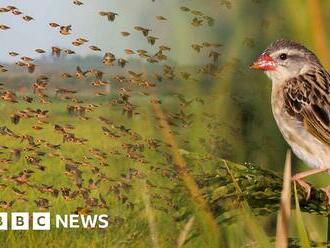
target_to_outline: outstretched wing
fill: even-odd
[[[309,132],[319,140],[324,143],[330,145],[330,75],[325,71],[314,70],[289,80],[283,90],[286,109],[288,113],[302,123]]]

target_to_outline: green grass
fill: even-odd
[[[42,211],[36,206],[35,199],[48,198],[52,215],[74,213],[78,207],[87,208],[87,204],[81,193],[73,200],[66,200],[60,192],[57,198],[48,193],[42,193],[36,188],[43,184],[50,185],[59,190],[65,187],[73,191],[78,190],[75,177],[68,176],[64,173],[66,164],[75,164],[82,173],[84,189],[88,188],[88,181],[102,179],[97,189],[90,189],[89,197],[98,199],[101,193],[110,208],[89,207],[92,214],[109,214],[110,226],[106,230],[66,229],[54,229],[50,231],[0,231],[0,243],[5,247],[231,247],[270,247],[275,245],[276,223],[282,188],[282,174],[287,146],[278,129],[271,113],[270,100],[271,85],[262,73],[249,71],[248,66],[259,52],[276,39],[285,37],[299,41],[305,44],[319,55],[323,63],[329,64],[328,52],[325,46],[329,38],[325,29],[329,14],[325,9],[330,6],[326,0],[318,7],[318,1],[262,1],[258,0],[220,1],[169,1],[164,9],[159,9],[160,1],[150,1],[142,6],[145,11],[133,11],[146,20],[133,25],[147,25],[160,39],[149,53],[160,44],[171,46],[171,54],[165,63],[174,67],[175,81],[165,79],[154,89],[142,89],[129,83],[118,82],[111,77],[131,70],[144,73],[143,78],[147,78],[154,82],[153,73],[163,74],[162,63],[149,66],[129,57],[127,68],[105,70],[105,78],[111,82],[112,90],[109,97],[90,97],[91,92],[95,90],[89,83],[94,78],[61,80],[62,71],[56,72],[56,64],[62,64],[61,69],[72,70],[79,64],[84,69],[91,67],[99,68],[99,57],[79,58],[79,54],[72,60],[58,60],[53,64],[45,65],[55,70],[46,93],[52,93],[56,87],[71,87],[79,91],[77,98],[85,100],[84,107],[91,103],[101,106],[86,114],[87,120],[67,114],[66,106],[70,101],[51,98],[52,103],[43,105],[37,102],[12,104],[0,101],[0,126],[6,126],[20,136],[31,135],[40,147],[33,148],[25,141],[0,134],[0,145],[10,147],[0,150],[0,159],[11,159],[12,149],[22,149],[21,157],[6,164],[0,162],[0,183],[8,186],[0,190],[0,201],[17,200],[11,209],[0,209],[9,213],[16,211]],[[311,201],[306,203],[301,197],[301,189],[297,188],[294,195],[291,217],[287,226],[290,247],[324,246],[328,230],[324,195],[313,188]],[[10,70],[0,76],[5,87],[17,92],[22,86],[26,92],[40,72],[47,74],[40,63],[35,74],[27,75]],[[37,123],[36,118],[22,119],[18,125],[11,124],[9,115],[28,107],[34,109],[40,108],[49,110],[49,124],[42,125],[43,129],[38,131],[31,128]],[[130,118],[122,114],[121,107],[111,104],[121,87],[131,89],[132,102],[137,105],[138,114]],[[191,27],[192,14],[178,10],[183,5],[202,12],[215,18],[215,26]],[[75,126],[71,131],[77,138],[87,138],[86,144],[63,143],[62,135],[54,130],[54,124]],[[221,53],[216,75],[212,76],[201,73],[201,67],[210,62],[208,55],[214,49]],[[28,184],[19,184],[12,179],[24,170],[34,170]],[[151,97],[139,95],[141,90],[158,96],[162,103],[158,114],[150,103]],[[200,53],[191,50],[191,45],[205,42],[223,44],[219,49],[204,47]],[[316,187],[326,186],[330,175],[322,175],[307,179]],[[46,170],[42,171],[26,161],[25,156],[39,157]],[[111,46],[117,37],[111,28],[106,34],[101,33]],[[119,15],[118,21],[130,21],[131,11],[125,8]],[[296,160],[292,163],[293,172],[306,170],[307,166]],[[161,14],[169,20],[159,25],[148,21]],[[101,159],[90,153],[95,147],[106,154],[106,158]],[[166,116],[171,129],[166,128],[158,118],[160,114]],[[13,187],[26,192],[22,202],[14,192]],[[181,93],[187,101],[198,98],[187,106],[174,93]],[[106,136],[101,127],[105,127],[121,137]],[[57,150],[49,148],[41,140],[62,146]],[[99,116],[110,119],[114,125],[101,123]],[[181,72],[189,72],[192,76],[187,80],[182,80]],[[121,125],[130,129],[130,135],[116,128]],[[136,150],[129,155],[126,146],[135,146]],[[144,48],[134,42],[132,49]],[[180,60],[196,66],[180,65]],[[252,41],[253,45],[247,45],[246,40]],[[153,147],[151,139],[158,144]]]
[[[64,174],[66,163],[88,162],[77,166],[82,172],[83,188],[88,188],[88,179],[96,181],[99,177],[94,171],[96,167],[104,177],[97,189],[90,189],[90,197],[99,198],[99,193],[105,198],[109,208],[89,207],[92,214],[108,214],[110,218],[110,226],[106,229],[57,229],[53,226],[52,231],[12,231],[0,232],[0,242],[10,247],[38,247],[46,245],[52,247],[172,247],[177,245],[181,247],[243,247],[248,246],[270,247],[274,240],[274,227],[270,228],[268,223],[275,220],[274,210],[265,210],[272,205],[272,194],[278,197],[281,183],[280,177],[274,193],[270,177],[253,170],[244,176],[260,178],[260,183],[270,183],[264,193],[268,197],[267,204],[253,203],[252,208],[247,201],[225,200],[224,196],[230,194],[238,200],[243,195],[253,195],[255,189],[250,187],[250,192],[242,192],[240,186],[246,187],[238,174],[245,167],[222,161],[212,149],[214,139],[212,131],[222,128],[217,119],[208,119],[207,114],[213,115],[211,107],[206,112],[203,105],[197,102],[182,109],[187,113],[194,113],[192,125],[187,128],[182,120],[176,120],[176,125],[171,127],[180,153],[186,161],[189,174],[202,185],[201,192],[205,194],[205,187],[212,192],[212,198],[207,200],[208,206],[212,208],[213,218],[217,222],[219,234],[215,234],[205,217],[204,213],[189,192],[172,156],[172,151],[162,133],[155,113],[146,99],[134,98],[139,107],[140,114],[130,119],[121,114],[120,107],[112,106],[108,100],[86,99],[85,105],[92,102],[101,105],[93,111],[86,114],[90,119],[82,120],[77,116],[71,116],[66,111],[66,102],[54,99],[52,104],[42,106],[38,103],[26,104],[16,104],[0,103],[1,126],[6,126],[19,135],[32,135],[38,144],[38,139],[43,139],[53,144],[61,144],[61,148],[55,151],[41,143],[40,147],[34,151],[25,150],[29,147],[28,142],[6,136],[0,135],[0,145],[7,145],[9,149],[3,149],[0,158],[9,158],[13,148],[23,148],[21,157],[16,161],[1,165],[1,169],[9,170],[1,173],[0,182],[8,186],[1,191],[0,200],[16,200],[14,206],[6,212],[23,211],[40,211],[34,201],[40,198],[45,198],[49,200],[53,223],[55,214],[71,214],[79,207],[88,207],[80,193],[76,199],[65,200],[61,193],[56,198],[49,193],[42,193],[35,187],[43,184],[52,185],[57,189],[67,187],[77,191],[75,179]],[[45,109],[49,110],[49,124],[43,125],[43,129],[38,131],[31,129],[36,122],[36,118],[22,119],[18,125],[11,124],[9,115],[27,107]],[[62,142],[62,135],[54,131],[54,124],[64,126],[69,123],[75,127],[72,131],[77,137],[89,140],[83,145]],[[174,113],[179,113],[180,106],[176,97],[163,97],[164,114],[168,116]],[[34,155],[35,151],[42,151],[46,154],[41,157],[41,163],[46,169],[42,172],[35,166],[27,163],[25,155]],[[30,185],[17,183],[9,179],[25,169],[34,170],[33,174],[29,180]],[[123,125],[138,135],[136,139],[122,133],[112,126],[105,124],[98,120],[99,116],[110,119],[115,126]],[[128,158],[127,151],[122,147],[128,144],[144,147],[136,152],[143,157],[144,162]],[[218,174],[214,190],[212,185],[204,185],[200,183],[200,179],[215,172]],[[100,160],[90,153],[91,148],[96,148],[106,153],[106,166],[100,164]],[[104,135],[102,125],[122,136],[117,139]],[[13,186],[26,193],[24,197],[27,201],[20,201],[13,191]],[[158,140],[158,148],[149,146],[147,140],[152,138]],[[51,156],[53,152],[61,153],[62,159]],[[223,180],[229,180],[225,186],[219,187]],[[127,176],[134,169],[135,175]],[[296,237],[294,230],[289,236]],[[118,192],[110,190],[117,186]],[[299,224],[303,218],[299,215]],[[207,144],[202,140],[208,140]]]
[[[91,190],[90,197],[98,198],[101,193],[109,205],[109,209],[91,208],[92,213],[104,213],[109,215],[112,223],[107,230],[58,230],[53,228],[51,232],[31,231],[9,231],[0,233],[0,243],[6,243],[9,247],[22,246],[38,247],[48,244],[54,247],[102,247],[106,246],[127,247],[142,247],[155,246],[154,235],[157,235],[157,242],[162,248],[175,245],[188,220],[195,215],[197,210],[191,206],[191,199],[183,187],[172,163],[165,158],[165,153],[170,154],[166,143],[160,142],[160,147],[156,149],[148,147],[146,140],[152,138],[162,139],[159,130],[149,104],[141,105],[139,111],[143,112],[131,119],[122,115],[119,108],[111,106],[108,101],[101,102],[94,100],[104,105],[87,115],[90,119],[82,120],[75,116],[71,116],[66,113],[66,103],[56,101],[52,104],[41,106],[37,103],[33,104],[10,104],[4,103],[0,104],[1,118],[1,126],[6,126],[19,135],[31,135],[36,138],[43,139],[53,144],[61,144],[61,148],[57,152],[65,158],[71,158],[75,161],[80,162],[85,161],[84,156],[93,157],[87,161],[90,165],[77,165],[82,172],[83,186],[87,188],[89,178],[95,181],[99,178],[92,171],[95,166],[109,179],[102,180],[97,190]],[[24,169],[29,169],[35,171],[28,182],[32,185],[37,186],[43,184],[52,185],[56,188],[66,187],[76,190],[75,179],[69,177],[64,174],[66,162],[59,158],[50,156],[51,149],[42,144],[37,150],[47,153],[41,157],[41,163],[46,169],[42,172],[36,167],[27,163],[24,157],[33,154],[33,151],[23,151],[20,159],[9,164],[3,164],[0,168],[9,170],[1,174],[1,182],[8,186],[1,191],[0,199],[7,201],[16,199],[14,206],[7,212],[20,211],[39,211],[34,201],[40,197],[49,199],[50,207],[49,211],[53,214],[67,214],[72,213],[79,207],[87,206],[81,196],[69,201],[64,199],[60,193],[58,197],[54,197],[47,193],[40,193],[35,187],[31,187],[25,184],[21,185],[9,180],[11,176],[16,175]],[[20,109],[28,107],[33,108],[49,109],[49,124],[43,125],[44,129],[37,131],[32,129],[37,119],[22,119],[18,125],[11,124],[9,115]],[[202,225],[203,219],[196,219],[186,235],[185,242],[196,247],[212,245],[212,239],[208,234],[208,230]],[[109,125],[104,124],[96,119],[101,116],[111,119],[115,125],[123,125],[142,136],[137,140],[132,140],[127,136],[123,135],[119,138],[113,138],[104,135],[101,127],[106,126],[115,132],[120,133]],[[54,131],[54,124],[64,125],[69,123],[76,128],[72,131],[77,137],[89,139],[85,145],[62,143],[62,135]],[[1,153],[1,158],[9,158],[11,149],[18,148],[24,149],[29,147],[26,141],[6,136],[0,136],[0,144],[10,147]],[[128,158],[127,152],[121,147],[125,144],[140,144],[144,146],[139,154],[144,155],[145,164]],[[90,148],[98,148],[107,154],[106,162],[108,166],[99,165],[99,160],[90,153]],[[19,202],[14,194],[12,187],[25,191],[26,202]],[[119,196],[109,190],[111,186],[125,183],[129,185],[129,189],[119,188]],[[138,171],[139,175],[127,180],[126,176],[131,169]],[[126,196],[128,201],[123,202],[117,197]]]

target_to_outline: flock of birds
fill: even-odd
[[[10,188],[15,195],[14,200],[0,200],[0,208],[6,210],[11,208],[18,202],[30,202],[27,196],[28,189],[36,190],[41,194],[34,201],[38,209],[45,210],[51,207],[49,197],[63,197],[63,200],[84,199],[85,205],[76,209],[76,213],[85,214],[97,208],[109,209],[108,195],[112,194],[129,208],[134,208],[134,202],[130,201],[127,195],[133,179],[146,178],[143,170],[131,168],[118,179],[110,178],[106,172],[111,167],[109,163],[110,158],[123,156],[135,163],[149,165],[151,170],[170,179],[178,177],[173,165],[172,156],[168,150],[169,146],[166,142],[155,138],[147,138],[122,124],[115,123],[112,119],[102,116],[97,116],[97,121],[100,125],[100,133],[112,140],[121,141],[121,148],[107,151],[92,146],[87,138],[77,136],[74,132],[78,128],[71,124],[56,124],[52,122],[51,117],[54,113],[50,110],[44,110],[41,106],[52,104],[52,97],[47,89],[52,78],[48,75],[36,75],[32,87],[31,92],[25,95],[19,95],[4,84],[1,85],[0,93],[1,99],[9,104],[14,104],[22,102],[26,104],[39,103],[41,108],[35,109],[31,107],[16,110],[10,117],[12,125],[19,125],[23,119],[35,120],[32,134],[21,134],[27,130],[16,132],[7,126],[0,127],[0,134],[6,138],[20,143],[21,148],[15,148],[3,145],[0,146],[2,156],[0,160],[1,165],[0,172],[1,183],[0,188]],[[67,101],[66,110],[68,115],[85,122],[92,118],[90,113],[102,107],[119,106],[123,115],[127,116],[127,122],[136,115],[140,115],[137,104],[132,99],[132,95],[137,94],[150,99],[151,104],[162,104],[161,100],[148,90],[155,88],[158,83],[174,80],[194,80],[193,72],[179,71],[167,62],[171,47],[159,44],[157,52],[153,53],[140,49],[125,49],[125,53],[130,56],[136,55],[145,63],[157,63],[161,65],[162,71],[148,75],[144,72],[138,72],[128,69],[129,60],[118,57],[114,54],[90,43],[87,37],[72,38],[71,47],[64,49],[53,45],[48,49],[37,48],[33,51],[37,54],[50,53],[55,57],[76,55],[75,47],[83,46],[100,54],[100,65],[108,67],[116,66],[123,72],[116,75],[106,75],[107,73],[96,68],[83,69],[82,65],[77,65],[76,70],[72,72],[63,72],[61,76],[65,78],[74,78],[87,81],[92,79],[91,86],[100,89],[116,84],[119,88],[111,94],[113,99],[109,102],[102,102],[88,103],[79,98],[79,90],[69,88],[56,88],[54,97]],[[59,159],[64,165],[63,175],[71,179],[72,187],[62,186],[60,177],[57,185],[49,185],[32,181],[35,173],[45,173],[48,169],[42,162],[50,157]],[[219,70],[219,62],[221,43],[203,42],[199,44],[191,44],[191,50],[199,54],[201,50],[206,50],[208,54],[207,63],[199,68],[195,73],[202,73],[215,78]],[[205,104],[201,98],[187,99],[184,95],[174,94],[180,105],[180,111],[166,114],[167,122],[173,127],[189,127],[192,122],[193,115],[185,111],[192,103]],[[203,12],[180,6],[180,10],[191,18],[191,27],[214,26],[214,19]],[[36,74],[37,62],[34,58],[22,55],[14,51],[8,51],[9,56],[17,58],[16,65],[31,74]],[[62,151],[64,143],[79,145],[88,151],[82,158],[66,156]],[[15,6],[0,7],[0,14],[12,14],[26,22],[32,22],[38,19],[23,13]],[[154,46],[162,41],[158,37],[151,35],[152,30],[146,27],[136,26],[131,29],[141,34],[149,45]],[[74,36],[74,27],[69,24],[60,24],[56,22],[50,22],[48,27],[63,36]],[[38,130],[42,130],[46,127],[52,126],[55,133],[60,137],[59,142],[54,144],[38,134]],[[121,15],[111,11],[99,11],[99,15],[104,21],[115,22]],[[163,161],[155,165],[145,154],[146,149],[155,152],[162,157]],[[5,166],[17,163],[26,164],[25,168],[13,175],[9,175],[10,170]],[[101,184],[108,185],[106,193],[95,195]],[[84,1],[74,0],[73,4],[78,8],[84,7]],[[0,23],[0,32],[5,32],[12,27]],[[163,16],[156,16],[155,21],[166,22],[167,18]],[[4,65],[0,65],[2,74],[8,72],[8,68]],[[125,37],[130,36],[131,32],[123,31],[120,36]],[[148,180],[148,187],[159,187]],[[166,205],[175,209],[169,198]],[[101,96],[106,95],[101,89],[96,95]],[[164,198],[167,197],[154,194],[153,197]]]

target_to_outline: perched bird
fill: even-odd
[[[273,114],[279,128],[283,136],[297,156],[314,169],[299,173],[291,178],[304,188],[307,194],[307,200],[310,196],[311,186],[303,180],[305,177],[319,173],[329,171],[330,167],[330,75],[321,64],[316,55],[304,46],[296,42],[288,40],[282,39],[271,44],[256,60],[249,68],[264,70],[266,74],[272,81],[272,86],[271,101]],[[323,189],[327,195],[330,203],[330,186]]]

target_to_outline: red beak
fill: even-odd
[[[256,60],[253,64],[251,64],[249,68],[254,69],[268,71],[275,70],[276,68],[276,64],[272,57],[265,53],[266,54],[261,54]]]

